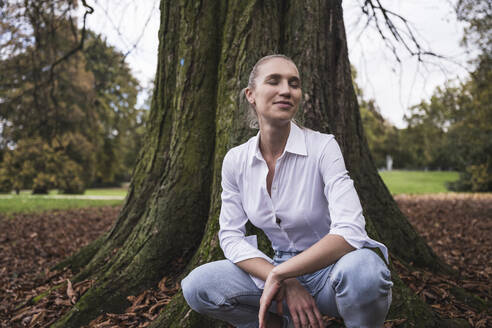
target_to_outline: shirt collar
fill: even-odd
[[[300,127],[299,127],[291,121],[291,126],[287,142],[283,153],[288,152],[304,156],[307,156],[307,152],[304,133]],[[257,134],[254,138],[253,142],[253,146],[250,151],[249,156],[249,164],[252,165],[254,159],[263,160],[263,158],[259,147],[260,135],[259,130]]]

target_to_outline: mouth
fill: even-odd
[[[288,106],[293,106],[293,104],[291,102],[287,101],[277,101],[279,102],[274,102],[274,104],[278,104]]]

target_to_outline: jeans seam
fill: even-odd
[[[240,292],[229,295],[225,297],[222,297],[221,302],[219,302],[217,303],[222,305],[226,303],[230,303],[231,299],[241,296],[261,296],[262,294],[262,290],[261,293],[256,291],[242,291],[244,292]],[[239,304],[241,303],[236,303]]]

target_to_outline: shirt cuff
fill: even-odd
[[[359,248],[363,247],[366,236],[354,236],[353,231],[351,228],[347,227],[336,227],[338,228],[331,229],[328,234],[335,234],[340,236],[344,238],[348,244],[349,244],[356,249],[361,249]]]
[[[350,228],[346,227],[337,227],[337,228],[330,230],[329,234],[335,234],[340,236],[344,238],[346,242],[356,249],[359,249],[363,247],[367,247],[372,248],[376,247],[380,249],[383,254],[385,261],[389,266],[389,257],[387,247],[383,244],[370,238],[366,233],[364,236],[354,236],[353,232]]]

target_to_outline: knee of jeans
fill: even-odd
[[[181,282],[181,287],[183,295],[190,308],[198,312],[204,311],[206,307],[203,296],[203,291],[199,282],[196,278],[196,273],[195,275],[193,271],[185,277]]]
[[[390,271],[380,257],[371,250],[363,248],[349,253],[342,257],[334,268],[332,273],[335,290],[340,293],[349,288],[357,291],[352,295],[359,296],[366,296],[369,298],[375,298],[388,295],[389,291],[393,284]]]
[[[219,295],[216,295],[214,286],[209,286],[208,281],[203,275],[202,270],[198,267],[188,274],[181,282],[181,287],[183,295],[190,308],[200,313],[205,313],[209,310],[216,309],[222,305]]]

